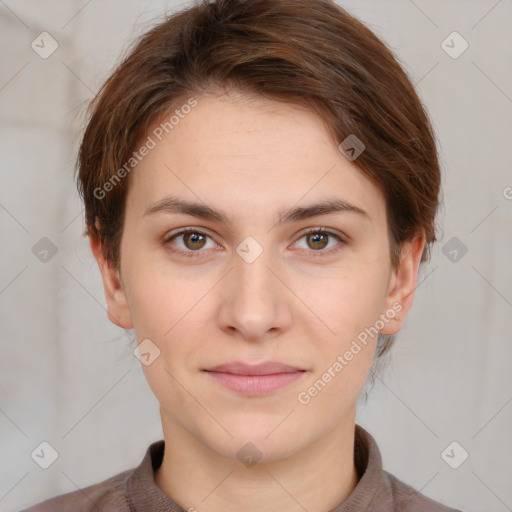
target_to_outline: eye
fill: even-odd
[[[203,252],[200,250],[218,247],[208,234],[195,228],[187,228],[167,236],[163,241],[163,245],[170,245],[170,250],[186,257],[197,257],[196,253]],[[309,228],[298,240],[306,239],[306,244],[309,246],[304,249],[312,254],[313,257],[336,253],[346,244],[342,237],[334,232],[324,228]],[[324,250],[329,244],[328,238],[334,238],[340,242],[335,249]],[[181,247],[177,244],[170,244],[174,240],[178,240],[181,239]],[[212,240],[212,246],[207,247],[207,239]]]
[[[165,238],[163,241],[164,245],[169,244],[172,240],[182,238],[182,248],[177,248],[171,247],[172,251],[177,253],[186,257],[195,257],[195,252],[202,252],[199,250],[206,246],[206,239],[211,237],[207,234],[195,228],[186,228]]]
[[[299,240],[306,239],[307,246],[304,250],[313,249],[309,252],[315,253],[313,257],[321,256],[326,254],[332,254],[338,252],[345,244],[345,242],[340,235],[324,228],[309,228]],[[324,250],[328,243],[328,239],[333,237],[339,240],[338,246],[334,249]]]

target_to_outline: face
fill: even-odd
[[[424,238],[419,238],[404,247],[402,264],[397,272],[391,268],[385,199],[380,191],[340,151],[328,135],[321,119],[305,108],[232,93],[225,96],[195,96],[197,105],[160,139],[149,132],[156,144],[131,173],[121,251],[120,274],[104,262],[98,242],[90,240],[102,273],[110,319],[123,328],[134,328],[138,342],[146,341],[147,363],[141,367],[160,405],[164,430],[184,433],[201,446],[233,459],[248,440],[257,446],[265,460],[276,460],[304,449],[354,421],[357,397],[365,381],[374,357],[378,332],[391,335],[399,330],[411,305]],[[338,208],[310,208],[321,204]],[[199,205],[186,208],[185,202]]]

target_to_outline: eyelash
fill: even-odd
[[[336,238],[340,241],[338,248],[327,250],[309,251],[313,253],[313,257],[318,257],[335,254],[342,249],[346,242],[342,237],[329,229],[321,228],[310,228],[305,231],[302,234],[298,239],[299,240],[305,236],[311,234],[327,234]],[[186,228],[164,238],[163,243],[165,246],[172,240],[177,237],[188,233],[194,233],[212,238],[208,234],[198,229],[192,228]],[[172,248],[171,251],[187,258],[194,258],[199,257],[195,254],[205,251],[197,250],[199,251],[183,251],[179,249]]]

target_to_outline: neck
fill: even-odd
[[[351,494],[358,482],[358,476],[354,461],[354,438],[355,418],[336,428],[320,440],[287,458],[272,462],[260,462],[251,467],[244,467],[239,461],[224,457],[206,447],[177,425],[163,419],[165,450],[162,464],[155,473],[155,482],[170,498],[185,510],[205,512],[223,512],[233,510],[255,510],[266,512],[298,511],[323,512],[334,509]]]

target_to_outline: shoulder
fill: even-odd
[[[383,471],[389,484],[390,490],[393,497],[393,501],[394,509],[398,511],[411,512],[461,512],[460,510],[451,508],[429,498],[391,474],[386,471]]]
[[[54,497],[34,505],[20,512],[56,512],[72,510],[75,512],[89,512],[101,510],[103,512],[130,512],[130,508],[125,493],[125,481],[129,477],[133,470],[127,470],[103,481],[84,488]]]
[[[347,503],[349,507],[342,508],[339,512],[351,510],[363,510],[370,512],[462,512],[442,504],[427,497],[420,492],[383,469],[382,459],[375,439],[363,428],[356,424],[355,449],[355,463],[361,477],[351,499]]]

